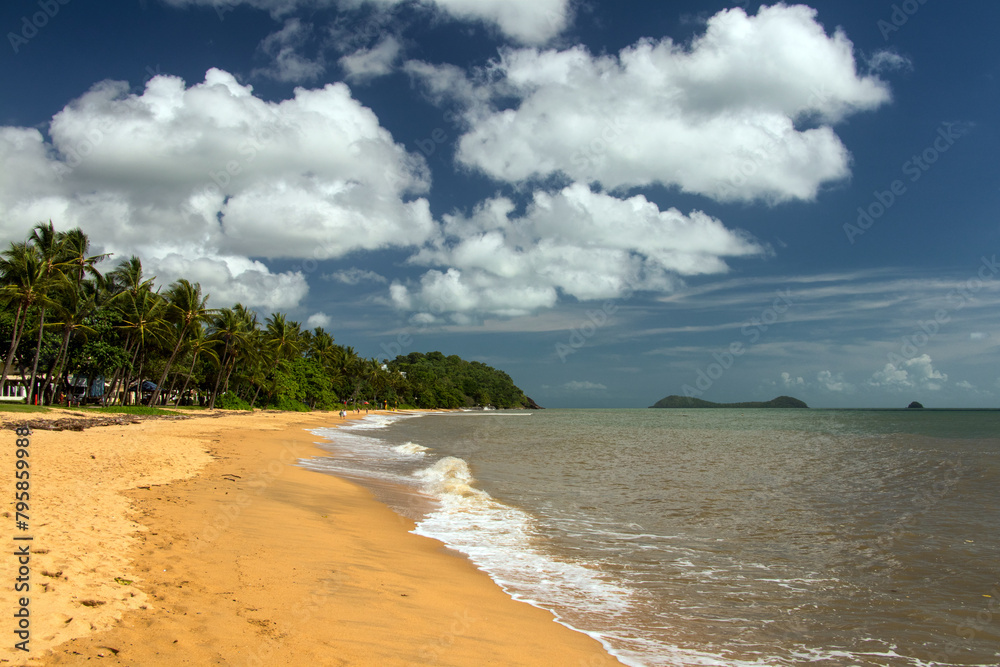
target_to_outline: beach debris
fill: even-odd
[[[6,421],[2,424],[2,428],[9,430],[26,427],[32,430],[61,431],[82,431],[89,428],[101,426],[121,426],[134,424],[149,420],[176,419],[190,419],[195,417],[188,415],[137,415],[110,413],[105,413],[100,415],[76,417],[61,417],[54,419],[34,419],[18,421]]]
[[[114,581],[122,585],[130,585],[134,582],[132,580],[125,579],[121,577],[116,577],[115,576]]]
[[[101,606],[107,603],[104,601],[88,599],[89,600],[81,600],[80,603],[81,605],[89,607],[94,607]]]

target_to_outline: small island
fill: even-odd
[[[912,401],[908,406],[907,405],[908,409],[923,409],[924,407],[922,404],[916,401]]]
[[[806,403],[798,399],[787,396],[779,396],[769,401],[763,402],[716,403],[696,398],[675,395],[671,395],[662,399],[649,408],[756,408],[809,408]]]

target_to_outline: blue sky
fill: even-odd
[[[122,257],[137,253],[162,285],[182,276],[202,283],[217,307],[240,301],[265,314],[278,309],[307,325],[322,325],[366,357],[439,349],[502,368],[540,404],[552,407],[643,407],[666,395],[686,393],[715,401],[762,400],[788,393],[819,407],[996,407],[1000,399],[1000,279],[999,52],[994,35],[1000,12],[995,2],[816,2],[808,4],[538,0],[148,0],[98,3],[69,0],[10,1],[0,11],[4,39],[0,85],[0,242],[20,239],[41,219],[86,230],[97,248]]]

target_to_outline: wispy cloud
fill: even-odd
[[[607,387],[603,384],[586,381],[571,381],[560,385],[564,388],[571,391],[606,391]]]

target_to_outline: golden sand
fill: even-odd
[[[0,474],[10,481],[3,486],[5,552],[0,569],[0,663],[40,665],[110,664],[115,665],[454,665],[520,665],[592,667],[619,665],[595,640],[557,624],[550,613],[513,600],[467,560],[433,540],[411,534],[413,524],[373,499],[369,491],[345,481],[293,465],[299,458],[324,455],[304,429],[329,426],[341,421],[335,413],[308,414],[257,412],[57,432],[37,430],[31,435],[30,528],[22,533],[14,525],[15,432],[0,430]],[[12,590],[18,573],[14,536],[30,535],[30,654],[14,649],[19,593]],[[0,413],[8,422],[36,416]]]

